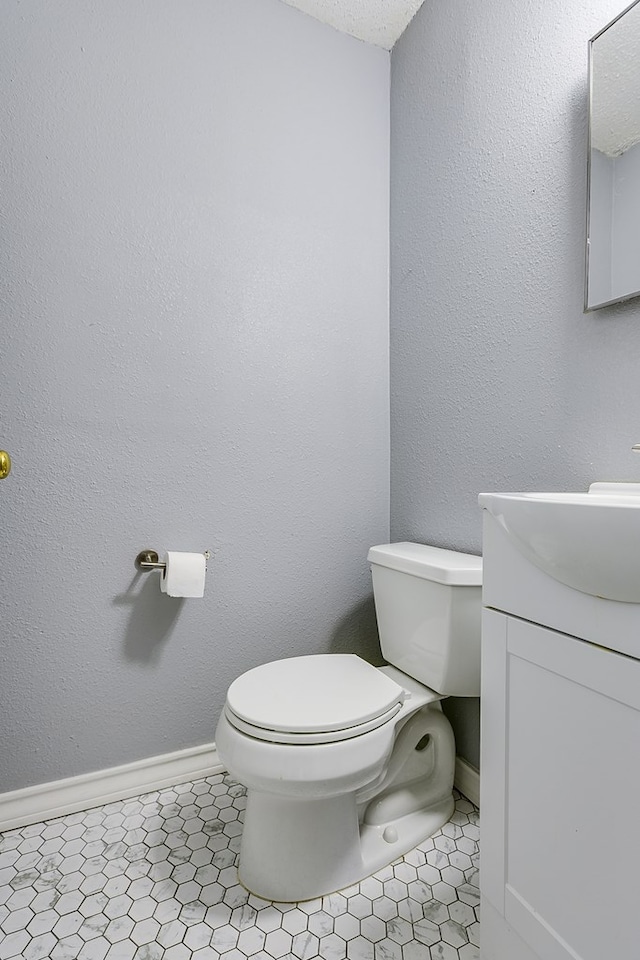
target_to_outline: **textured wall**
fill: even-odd
[[[366,553],[370,544],[388,539],[388,53],[355,41],[274,0],[23,0],[6,0],[0,8],[0,177],[3,187],[0,263],[0,441],[14,456],[14,474],[0,487],[2,620],[0,632],[0,790],[97,769],[212,740],[226,687],[244,669],[276,657],[347,648],[376,656],[375,628]],[[135,575],[133,557],[146,547],[212,551],[205,600],[176,601],[159,594],[157,574]]]
[[[391,372],[392,540],[407,538],[480,553],[481,521],[476,495],[483,490],[585,489],[592,479],[640,479],[640,464],[629,448],[640,436],[640,309],[638,301],[586,315],[582,314],[586,177],[587,40],[624,6],[617,0],[580,0],[471,4],[458,0],[445,4],[425,3],[392,52]],[[477,703],[454,704],[459,749],[477,763]]]

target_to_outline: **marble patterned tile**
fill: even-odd
[[[442,830],[396,862],[344,891],[298,904],[269,903],[247,892],[238,882],[237,861],[246,798],[244,788],[226,774],[195,781],[0,835],[0,960],[290,960],[479,960],[479,821],[477,808],[457,793],[455,813]]]

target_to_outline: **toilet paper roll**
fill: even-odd
[[[169,551],[164,555],[165,570],[161,578],[161,591],[172,597],[178,597],[199,598],[204,596],[204,592],[206,568],[206,556],[202,553],[197,553]]]

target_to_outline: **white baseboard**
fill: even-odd
[[[122,799],[133,797],[184,782],[200,779],[223,771],[214,742],[139,761],[124,765],[0,794],[0,832],[58,817]],[[479,805],[479,773],[461,758],[456,757],[455,787],[475,804]]]
[[[223,771],[215,745],[211,743],[137,761],[124,765],[0,794],[0,832],[58,817],[115,801],[136,796],[173,785],[206,777]]]
[[[457,789],[474,804],[479,807],[480,799],[480,775],[478,771],[462,758],[458,756],[456,758],[454,784]]]

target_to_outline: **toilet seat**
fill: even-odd
[[[294,744],[298,745],[329,744],[354,738],[376,729],[395,717],[403,706],[398,703],[390,710],[381,716],[358,725],[340,730],[311,733],[299,733],[283,731],[275,731],[252,725],[234,715],[229,708],[225,707],[225,714],[231,725],[241,732],[257,739],[276,744]]]
[[[349,654],[331,654],[291,658],[262,665],[249,671],[234,681],[228,691],[225,713],[230,723],[237,729],[255,738],[275,743],[331,743],[359,736],[388,722],[399,712],[408,695],[405,689],[389,677],[359,657]]]

